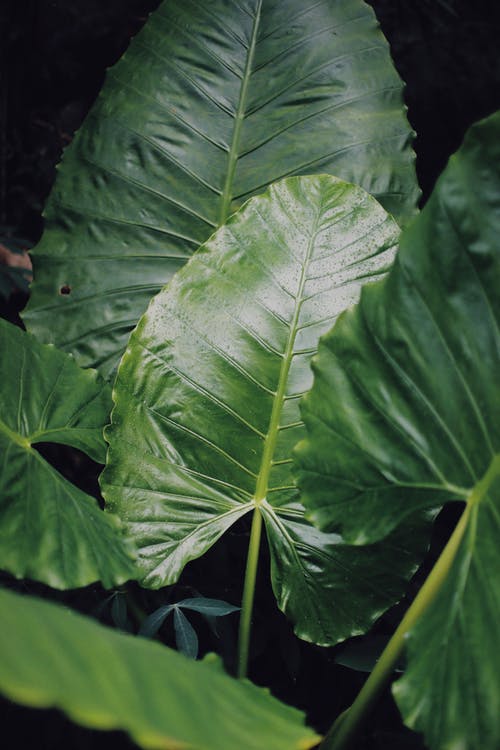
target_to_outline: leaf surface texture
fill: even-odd
[[[41,345],[17,327],[0,320],[0,380],[2,387],[0,396],[0,567],[18,577],[26,577],[41,581],[55,588],[76,588],[100,579],[107,588],[122,583],[135,575],[134,567],[115,518],[101,511],[95,499],[80,490],[51,466],[36,449],[38,443],[60,443],[80,449],[97,461],[105,462],[103,427],[108,419],[111,406],[111,390],[95,371],[81,371],[72,358],[51,346]]]
[[[265,747],[271,750],[306,750],[316,744],[319,738],[305,725],[302,712],[281,703],[262,688],[228,677],[218,665],[207,662],[195,662],[157,643],[117,632],[59,606],[30,597],[24,597],[4,590],[0,592],[0,620],[2,632],[0,647],[0,688],[10,699],[32,707],[61,709],[74,721],[85,726],[102,730],[119,729],[126,731],[140,747],[150,750],[233,750],[256,750]]]
[[[272,182],[288,175],[328,172],[364,187],[402,222],[413,215],[418,194],[409,129],[401,96],[401,84],[371,8],[359,0],[299,2],[295,0],[220,0],[203,3],[193,0],[168,0],[153,14],[119,63],[108,71],[106,83],[87,119],[66,152],[45,212],[46,230],[34,253],[35,281],[24,321],[37,336],[75,354],[80,365],[97,367],[106,377],[113,374],[130,332],[151,299],[186,260],[243,201]]]
[[[459,152],[452,157],[423,212],[402,235],[398,257],[387,279],[363,290],[359,305],[345,314],[322,341],[315,364],[315,382],[302,410],[309,436],[297,449],[303,500],[312,518],[324,530],[341,531],[346,539],[359,544],[381,540],[419,509],[437,508],[447,501],[464,500],[467,504],[465,530],[452,566],[440,591],[408,636],[409,670],[395,686],[396,698],[408,725],[424,733],[431,750],[454,748],[494,750],[500,746],[500,699],[498,629],[500,618],[500,338],[499,329],[500,313],[500,113],[473,126]]]
[[[320,335],[330,328],[337,315],[357,300],[361,284],[384,273],[393,259],[399,230],[393,219],[363,190],[329,176],[289,178],[271,187],[263,196],[253,198],[208,241],[151,304],[132,337],[120,367],[114,389],[115,406],[107,438],[111,446],[101,484],[108,508],[119,515],[138,549],[145,585],[155,589],[175,581],[188,561],[203,555],[234,522],[250,512],[262,513],[271,552],[273,587],[280,607],[295,621],[298,635],[324,645],[361,631],[398,596],[405,577],[411,572],[422,540],[420,526],[399,534],[384,547],[385,570],[371,574],[374,550],[368,549],[355,556],[335,536],[318,533],[305,518],[291,473],[292,449],[304,432],[297,403],[313,381],[309,365]]]

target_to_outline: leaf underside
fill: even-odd
[[[153,14],[120,62],[108,72],[105,87],[66,153],[45,211],[46,230],[34,253],[35,279],[24,322],[38,337],[74,354],[81,365],[97,367],[106,376],[112,376],[130,333],[149,301],[193,252],[244,200],[286,175],[328,172],[365,187],[402,223],[413,215],[418,197],[410,130],[402,101],[400,81],[371,8],[359,0],[300,2],[296,0],[247,0],[230,3],[220,0],[204,4],[192,0],[168,0]]]
[[[306,750],[316,744],[319,738],[305,725],[302,713],[279,702],[266,691],[246,681],[237,681],[227,676],[218,665],[193,661],[157,643],[116,632],[57,605],[5,591],[0,591],[0,690],[12,700],[37,708],[58,707],[77,723],[101,730],[120,729],[126,731],[138,745],[149,750],[235,750],[256,750],[265,747],[271,750]]]
[[[361,284],[384,274],[393,258],[399,228],[375,201],[359,188],[328,176],[288,178],[252,200],[209,240],[152,303],[132,336],[120,367],[114,389],[115,406],[106,436],[111,446],[101,484],[108,509],[119,515],[138,550],[144,585],[156,588],[175,582],[187,562],[202,555],[238,519],[250,512],[262,513],[271,553],[272,583],[279,605],[295,623],[298,636],[326,645],[362,631],[399,596],[422,545],[422,521],[414,521],[385,544],[383,551],[369,548],[359,553],[339,544],[339,537],[316,531],[305,518],[291,472],[292,448],[304,433],[297,402],[311,384],[310,360],[321,334],[330,328],[338,313],[357,300]],[[384,570],[373,570],[372,559],[384,558]]]
[[[358,307],[342,316],[331,333],[322,339],[315,365],[315,385],[304,401],[302,413],[309,435],[296,451],[301,468],[299,483],[311,518],[324,530],[341,530],[347,540],[360,544],[380,540],[420,509],[439,507],[446,501],[465,500],[468,504],[466,529],[452,567],[439,594],[409,634],[408,670],[395,687],[395,695],[407,724],[423,733],[431,750],[458,748],[496,750],[500,745],[500,653],[498,647],[498,623],[500,619],[500,325],[500,117],[499,113],[473,126],[459,152],[450,161],[423,212],[401,237],[399,255],[386,280],[364,290]]]
[[[82,371],[71,358],[50,346],[40,345],[30,335],[0,319],[0,381],[2,385],[0,396],[0,567],[19,578],[26,577],[43,582],[55,588],[76,588],[100,579],[107,588],[136,576],[134,567],[115,518],[101,512],[96,501],[59,474],[36,450],[37,444],[47,442],[67,444],[82,450],[97,461],[104,461],[105,445],[102,433],[111,407],[111,390],[95,371]]]

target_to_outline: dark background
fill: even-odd
[[[43,226],[41,211],[55,176],[55,166],[99,91],[107,68],[117,60],[159,0],[0,0],[0,243],[18,242],[29,248],[39,239]],[[425,201],[451,153],[457,149],[469,125],[500,107],[500,10],[493,0],[370,0],[389,42],[397,69],[405,82],[409,119],[416,132],[417,172]],[[261,684],[270,685],[277,696],[308,711],[309,721],[324,732],[334,716],[351,702],[365,675],[335,663],[339,649],[321,649],[297,641],[284,617],[278,613],[268,584],[267,563],[263,549],[251,677]],[[166,593],[128,590],[127,604],[149,613],[169,599],[175,601],[204,587],[201,594],[239,603],[246,550],[246,529],[244,523],[198,563],[190,564],[178,585]],[[6,748],[67,749],[132,748],[132,744],[120,733],[98,733],[76,727],[55,711],[32,711],[3,701],[0,706]],[[389,695],[380,702],[365,738],[359,740],[358,750],[423,750],[420,739],[403,728]],[[49,595],[96,616],[111,623],[110,606],[102,606],[108,595],[98,587],[59,595],[32,583],[15,584],[6,578],[4,583],[35,594]],[[51,457],[63,473],[88,492],[97,493],[97,467],[74,451],[60,451]],[[237,620],[228,617],[217,639],[202,620],[192,619],[200,637],[202,651],[216,649],[231,662]],[[427,565],[431,565],[455,517],[448,509],[438,523]],[[14,321],[27,296],[19,291],[0,303],[0,315]],[[375,629],[379,634],[390,633],[400,618],[403,604],[386,615]],[[173,634],[166,626],[160,636],[172,646]]]

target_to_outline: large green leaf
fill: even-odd
[[[384,575],[371,564],[381,551],[368,549],[359,554],[339,544],[338,536],[319,533],[306,521],[291,474],[291,451],[304,430],[298,410],[299,397],[312,385],[309,362],[319,338],[344,308],[357,300],[362,282],[384,273],[393,257],[399,228],[370,195],[359,188],[328,176],[286,179],[250,201],[209,240],[152,303],[132,336],[116,377],[112,426],[107,432],[110,448],[102,485],[108,507],[121,517],[138,548],[145,585],[155,588],[174,582],[187,562],[202,555],[235,521],[250,512],[262,513],[271,550],[273,587],[280,607],[295,621],[298,635],[324,645],[362,630],[401,593],[404,578],[412,569],[421,537],[412,527],[384,548]]]
[[[33,446],[48,442],[70,445],[84,451],[97,461],[104,461],[105,445],[102,433],[111,407],[110,389],[94,371],[82,371],[70,356],[36,342],[30,335],[0,319],[0,383],[0,464],[0,567],[18,577],[28,577],[58,588],[70,588],[84,586],[99,579],[108,588],[135,576],[134,567],[115,518],[102,512],[94,500],[59,474]]]
[[[424,732],[430,747],[497,750],[500,745],[500,652],[497,641],[500,618],[500,338],[500,112],[473,127],[460,151],[451,159],[423,213],[402,237],[399,255],[387,279],[364,290],[359,305],[340,319],[333,331],[323,339],[315,364],[316,375],[313,389],[302,403],[309,436],[298,449],[305,503],[322,529],[341,529],[347,538],[358,543],[380,539],[420,508],[437,507],[450,500],[466,500],[466,512],[452,540],[457,546],[455,556],[448,550],[442,561],[453,561],[440,590],[409,635],[409,669],[394,690],[407,724]]]
[[[244,750],[305,750],[316,744],[319,738],[305,725],[302,713],[281,703],[264,690],[246,681],[237,681],[227,676],[219,666],[206,662],[195,662],[157,643],[116,632],[57,605],[0,590],[0,690],[13,700],[34,707],[57,707],[79,724],[99,729],[121,729],[129,733],[138,745],[149,750],[233,750],[237,748]]]
[[[97,366],[105,375],[114,371],[129,334],[151,298],[204,240],[248,197],[284,175],[326,171],[363,186],[401,221],[412,215],[418,195],[409,128],[402,103],[400,81],[371,8],[360,0],[315,0],[305,4],[299,0],[211,0],[208,4],[189,0],[168,0],[154,13],[121,61],[108,72],[106,85],[79,133],[67,150],[45,212],[46,231],[34,254],[35,272],[32,299],[23,319],[37,336],[75,354],[82,366]]]

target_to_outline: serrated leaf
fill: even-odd
[[[253,198],[208,241],[154,301],[136,329],[120,366],[114,390],[115,407],[107,437],[111,446],[101,484],[108,508],[119,515],[138,547],[144,585],[155,589],[175,581],[187,562],[204,554],[234,522],[249,512],[262,514],[271,551],[272,583],[280,607],[295,621],[298,635],[325,645],[363,630],[399,595],[422,544],[422,523],[418,521],[384,546],[386,568],[382,576],[372,567],[372,557],[381,553],[370,549],[356,555],[340,544],[338,536],[319,533],[306,520],[291,473],[291,450],[304,431],[298,409],[299,396],[311,386],[309,362],[320,338],[343,309],[357,300],[361,284],[384,273],[392,260],[399,231],[395,223],[371,197],[359,188],[329,176],[289,178],[273,186],[262,196]]]
[[[230,678],[214,662],[195,662],[159,644],[114,631],[58,605],[0,590],[0,689],[11,700],[38,708],[55,707],[65,712],[73,721],[97,729],[120,729],[126,731],[138,745],[148,750],[233,750],[237,748],[244,750],[307,750],[320,740],[304,723],[303,713],[279,702],[266,691],[247,682]]]
[[[95,371],[81,371],[71,357],[48,346],[41,345],[17,327],[0,320],[0,383],[0,460],[2,468],[0,479],[0,567],[17,577],[28,577],[56,588],[75,588],[100,580],[108,588],[136,576],[131,555],[123,540],[117,519],[101,511],[96,501],[59,474],[36,450],[36,444],[47,442],[66,444],[84,451],[97,461],[104,461],[105,445],[102,432],[111,408],[110,390]]]
[[[178,606],[174,606],[174,625],[176,640],[176,644],[179,651],[189,658],[196,659],[198,654],[198,638],[196,633],[189,621]]]
[[[152,15],[121,61],[108,72],[104,89],[66,153],[45,211],[46,230],[34,253],[35,281],[24,321],[37,336],[75,354],[82,366],[96,366],[106,377],[114,371],[131,331],[151,298],[196,249],[251,195],[260,192],[270,183],[288,175],[327,172],[361,185],[403,222],[414,214],[418,191],[411,147],[412,133],[405,116],[400,81],[371,8],[360,0],[316,0],[306,5],[298,0],[213,0],[205,4],[187,0],[168,0]]]
[[[456,548],[445,572],[444,583],[409,634],[408,671],[395,687],[396,698],[408,725],[423,732],[431,750],[454,748],[497,750],[500,744],[500,663],[497,626],[500,620],[500,329],[500,117],[498,113],[472,127],[459,153],[452,157],[423,212],[402,236],[400,253],[387,279],[364,290],[359,305],[340,319],[332,332],[323,338],[315,364],[315,385],[302,404],[309,435],[296,452],[302,467],[300,482],[310,514],[324,529],[341,529],[348,539],[357,543],[381,539],[419,509],[440,507],[446,501],[466,500],[466,510],[453,537]]]

